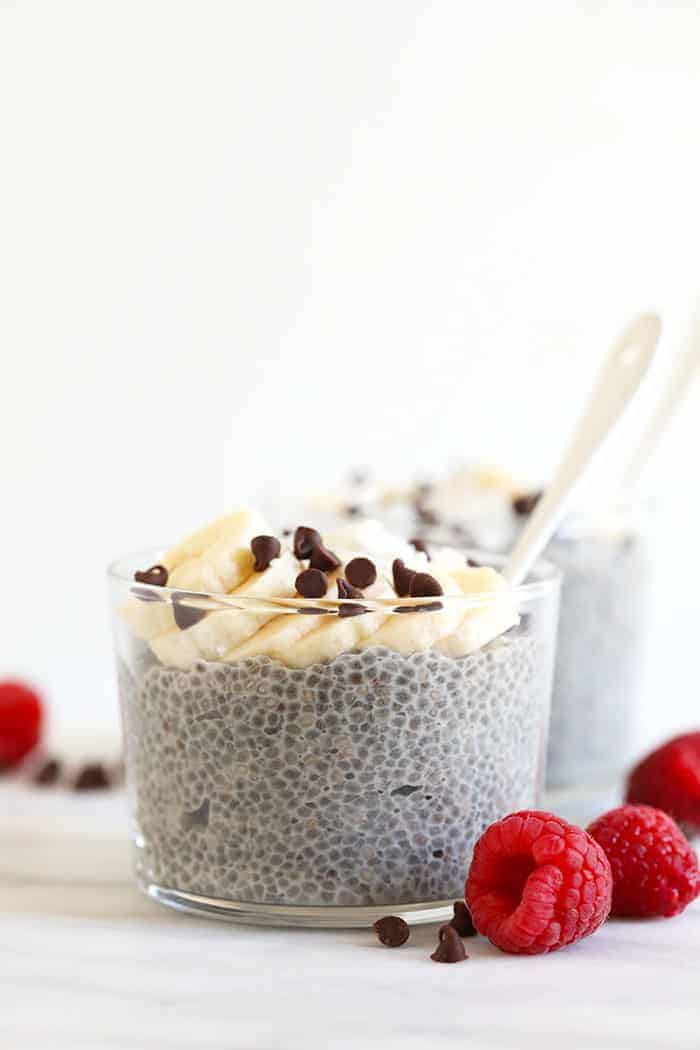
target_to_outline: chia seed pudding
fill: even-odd
[[[242,568],[243,584],[223,579],[221,591],[195,589],[197,544],[183,545],[161,559],[170,576],[169,584],[127,584],[124,564],[112,569],[118,662],[129,785],[134,812],[137,879],[143,889],[175,895],[180,906],[196,907],[195,897],[259,908],[361,909],[435,904],[461,897],[473,846],[484,828],[510,811],[536,806],[542,783],[557,604],[556,580],[541,580],[513,594],[494,570],[469,568],[460,552],[433,555],[431,561],[370,522],[328,539],[321,555],[295,541],[296,551],[283,551],[258,572]],[[316,561],[329,582],[334,579],[342,599],[303,595],[319,578],[305,575]],[[279,573],[286,556],[293,593],[285,596],[278,577],[261,586],[269,572]],[[215,556],[207,540],[204,564],[221,564],[221,543]],[[189,595],[177,592],[184,565]],[[233,603],[222,612],[218,606],[225,593]],[[390,546],[403,568],[386,555]]]
[[[629,756],[629,745],[641,690],[641,672],[649,594],[649,573],[646,546],[640,532],[629,525],[628,514],[600,515],[573,515],[547,547],[544,556],[562,571],[562,587],[546,778],[547,788],[580,789],[584,794],[608,788],[621,776]],[[398,502],[404,509],[403,533],[434,541],[473,544],[499,553],[510,548],[537,502],[538,493],[524,490],[514,479],[497,470],[470,468],[458,471],[435,484],[409,488]]]

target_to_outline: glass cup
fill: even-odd
[[[583,797],[613,788],[628,764],[635,718],[639,705],[650,588],[650,567],[644,535],[628,521],[622,528],[608,534],[574,528],[557,536],[547,547],[547,556],[562,572],[561,602],[547,763],[547,788],[579,791]]]
[[[242,921],[285,925],[364,926],[390,911],[418,923],[451,915],[451,901],[461,898],[474,844],[487,825],[513,811],[538,806],[543,783],[559,591],[559,571],[543,563],[516,593],[521,622],[469,655],[451,655],[460,625],[495,601],[493,592],[425,599],[359,600],[285,598],[271,599],[182,592],[132,582],[135,568],[158,562],[159,551],[146,551],[118,560],[109,569],[137,882],[150,897],[179,909]],[[289,648],[228,663],[221,658],[181,660],[181,667],[162,664],[152,642],[143,642],[130,627],[134,615],[147,617],[155,633],[195,630],[205,617],[228,617],[238,636],[250,637],[272,623]],[[338,654],[305,666],[293,666],[295,639],[333,628]],[[370,643],[374,630],[387,625],[400,631],[402,651]],[[361,622],[363,642],[343,648],[342,634]]]

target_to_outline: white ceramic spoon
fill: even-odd
[[[522,582],[554,533],[569,505],[572,494],[595,456],[636,393],[653,357],[661,330],[660,320],[656,314],[644,314],[634,321],[624,332],[606,360],[588,405],[551,484],[541,498],[517,541],[504,570],[505,577],[514,587]]]
[[[684,351],[679,354],[667,386],[657,407],[641,437],[623,477],[620,491],[624,494],[622,501],[636,488],[647,464],[651,458],[665,431],[682,402],[700,369],[700,317],[694,325],[690,340]]]

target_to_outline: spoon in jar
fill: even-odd
[[[611,350],[600,374],[586,410],[550,485],[540,499],[518,539],[503,571],[504,576],[513,587],[523,581],[556,530],[568,508],[572,496],[596,455],[634,397],[653,358],[661,330],[660,318],[655,314],[643,314],[631,323]]]
[[[628,497],[637,487],[647,464],[651,459],[662,437],[683,401],[700,370],[700,318],[697,318],[688,345],[677,357],[676,363],[660,401],[641,437],[625,471],[619,491]]]

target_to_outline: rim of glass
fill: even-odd
[[[107,575],[111,581],[128,587],[144,600],[167,601],[209,609],[234,609],[260,612],[302,609],[318,612],[332,612],[343,606],[354,604],[362,606],[366,610],[379,610],[387,612],[401,608],[414,608],[433,605],[438,601],[442,607],[459,604],[468,607],[479,607],[493,603],[504,592],[489,590],[471,592],[467,594],[401,598],[394,596],[380,598],[342,599],[337,597],[307,598],[299,596],[260,596],[210,592],[141,583],[134,580],[133,572],[138,568],[144,569],[159,563],[158,559],[170,548],[151,547],[121,555],[107,566]],[[539,559],[533,570],[534,577],[512,589],[518,601],[531,601],[555,592],[559,588],[562,574],[559,568],[544,559]],[[485,567],[501,568],[508,557],[477,549],[459,548],[466,558],[472,558]]]

